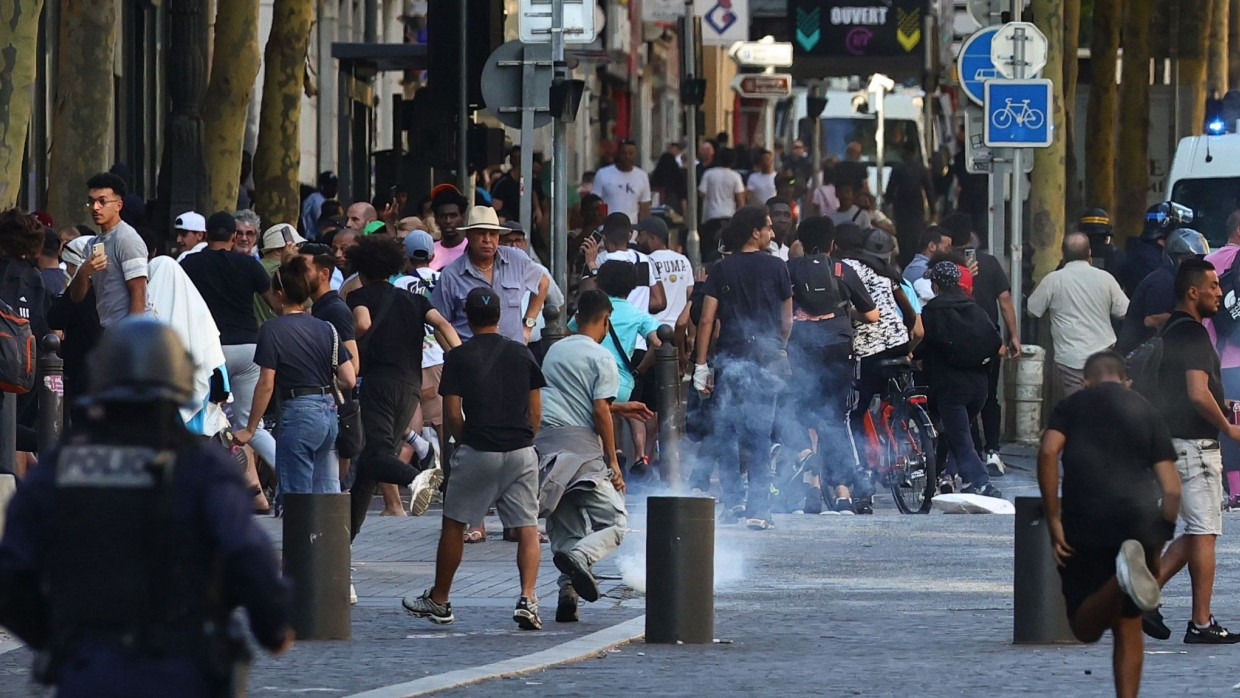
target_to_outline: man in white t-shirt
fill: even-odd
[[[758,149],[756,156],[756,169],[749,174],[747,181],[748,201],[749,205],[760,205],[777,195],[776,176],[774,165],[774,156],[771,151],[764,149]]]
[[[648,174],[640,168],[636,167],[637,147],[633,141],[625,139],[621,141],[616,152],[615,163],[599,170],[595,175],[592,192],[600,196],[607,206],[610,213],[623,213],[628,216],[630,221],[642,219],[650,215],[652,197]]]
[[[605,262],[613,260],[625,261],[635,265],[645,263],[649,269],[648,284],[638,284],[626,299],[639,310],[656,316],[668,306],[668,299],[663,284],[659,282],[648,256],[627,246],[634,230],[628,217],[621,213],[611,213],[603,225],[603,239],[600,244],[588,239],[583,248],[586,261],[587,274],[592,277]],[[645,349],[645,343],[639,336],[637,348]]]
[[[718,259],[718,235],[725,222],[732,217],[737,210],[745,205],[746,187],[739,173],[732,169],[735,162],[735,154],[731,149],[723,148],[718,153],[715,160],[716,165],[704,171],[699,181],[698,190],[702,197],[702,223],[699,231],[703,261],[706,262]]]

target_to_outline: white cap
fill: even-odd
[[[206,232],[206,220],[201,214],[191,211],[182,214],[176,218],[174,225],[174,229],[196,232]]]

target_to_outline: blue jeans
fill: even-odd
[[[770,499],[771,467],[770,459],[771,437],[777,395],[783,388],[783,380],[759,362],[742,358],[718,356],[714,392],[710,399],[714,400],[715,425],[708,451],[717,460],[726,508],[745,503],[743,472],[748,476],[747,518],[769,519],[771,514]]]
[[[280,491],[284,493],[340,493],[339,475],[335,450],[335,443],[338,432],[338,416],[333,396],[311,395],[282,401],[278,432],[276,439],[276,462]]]
[[[971,391],[968,386],[957,386],[948,393],[936,396],[935,404],[941,423],[941,438],[945,440],[949,451],[964,482],[980,488],[989,483],[989,475],[974,446],[971,430],[972,425],[979,415],[987,398],[984,382]]]

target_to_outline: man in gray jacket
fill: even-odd
[[[616,359],[599,344],[607,334],[612,304],[604,292],[591,289],[580,296],[577,313],[578,332],[555,343],[544,358],[543,373],[545,380],[541,426],[534,442],[540,455],[542,476],[540,509],[547,517],[547,531],[553,553],[553,562],[560,572],[556,622],[577,622],[579,598],[592,603],[600,597],[600,589],[592,573],[592,566],[615,551],[622,542],[628,518],[624,500],[625,482],[617,459],[612,414],[648,421],[654,414],[641,402],[614,403],[619,381]]]

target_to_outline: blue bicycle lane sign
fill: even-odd
[[[988,80],[983,87],[985,119],[983,143],[989,147],[1045,147],[1051,144],[1053,136],[1053,86],[1049,79],[1009,80]]]

